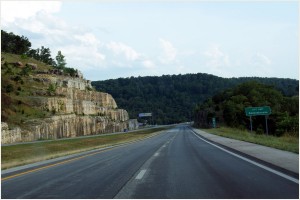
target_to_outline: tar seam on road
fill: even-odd
[[[9,180],[10,179],[24,175],[35,172],[45,169],[60,165],[68,163],[72,161],[78,160],[86,157],[101,153],[105,152],[114,148],[115,148],[131,144],[137,142],[147,139],[151,138],[159,134],[159,133],[140,139],[136,140],[121,144],[109,147],[106,149],[100,150],[96,152],[87,154],[79,157],[74,158],[60,162],[48,165],[38,168],[34,169],[19,173],[9,176],[2,178],[1,177],[1,181]]]
[[[232,152],[225,149],[204,139],[202,138],[193,131],[192,131],[195,136],[205,142],[211,145],[216,147],[217,148],[234,156],[243,160],[256,166],[266,170],[277,175],[282,177],[295,183],[299,184],[299,180],[295,178],[289,176],[280,172],[270,168],[258,163],[244,157]]]

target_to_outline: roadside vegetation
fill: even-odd
[[[297,153],[299,153],[299,138],[292,135],[286,134],[283,135],[279,137],[274,136],[270,136],[258,134],[254,132],[251,133],[251,132],[234,128],[224,127],[219,127],[221,128],[206,129],[202,129],[203,131],[220,136],[239,140],[249,142],[266,146],[271,147],[278,149],[292,152]]]
[[[255,81],[251,81],[239,85],[233,88],[224,91],[215,95],[204,102],[197,105],[196,109],[194,111],[194,122],[195,127],[202,128],[207,132],[226,137],[246,141],[292,152],[299,153],[299,94],[290,96],[284,94],[272,86],[259,83]],[[267,117],[268,129],[268,136],[266,133],[266,121],[265,116],[252,116],[252,134],[250,131],[250,119],[246,116],[245,109],[247,107],[260,107],[262,106],[269,106],[271,109],[271,114]],[[207,129],[213,127],[213,117],[217,126],[222,128]]]
[[[268,117],[268,129],[269,135],[277,136],[290,135],[296,138],[299,138],[299,95],[289,96],[283,95],[280,91],[269,85],[262,84],[254,81],[250,81],[239,85],[231,89],[226,90],[208,99],[203,103],[199,104],[196,108],[194,114],[195,120],[195,124],[197,127],[204,128],[212,127],[212,120],[214,117],[218,125],[225,125],[229,127],[236,128],[243,130],[250,130],[250,119],[246,115],[245,108],[252,107],[269,106],[271,109],[271,113]],[[266,133],[266,123],[265,116],[253,116],[252,121],[253,129],[258,135]]]
[[[27,57],[23,57],[19,55],[8,53],[3,53],[2,51],[1,56],[2,61],[1,64],[1,121],[6,122],[11,126],[22,126],[25,121],[30,119],[47,117],[52,116],[50,112],[43,111],[39,109],[34,106],[35,103],[31,97],[36,95],[36,93],[46,91],[47,87],[43,82],[34,80],[31,76],[36,72],[30,68],[26,66],[20,67],[15,66],[16,61],[23,63],[34,63],[38,65],[40,70],[50,70],[52,66],[49,66],[32,58]]]
[[[170,127],[162,127],[144,130],[142,130],[120,134],[101,136],[101,135],[93,137],[65,139],[52,141],[47,141],[34,143],[13,145],[9,146],[2,146],[1,149],[1,162],[2,160],[1,169],[5,169],[32,163],[68,155],[81,152],[100,148],[110,146],[143,139],[147,137],[152,136],[160,133],[158,132],[171,128]]]

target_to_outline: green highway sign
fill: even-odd
[[[270,115],[271,113],[271,108],[268,106],[264,106],[262,107],[249,107],[245,108],[245,110],[246,116],[250,116],[265,115]]]
[[[152,115],[152,113],[139,113],[139,115],[137,116],[142,117],[151,117]]]

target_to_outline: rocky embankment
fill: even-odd
[[[90,81],[88,81],[80,77],[73,78],[73,77],[58,76],[51,74],[36,74],[33,78],[37,81],[41,82],[46,86],[51,85],[53,86],[51,95],[49,95],[49,90],[41,89],[37,88],[36,94],[30,97],[32,105],[42,110],[52,112],[53,116],[46,118],[31,119],[24,122],[22,127],[17,127],[10,129],[7,123],[1,122],[2,130],[1,134],[2,138],[2,144],[40,140],[47,139],[55,139],[69,137],[73,137],[113,132],[136,129],[137,127],[137,120],[130,120],[127,111],[122,109],[118,109],[116,102],[110,94],[93,91]]]

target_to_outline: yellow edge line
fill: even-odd
[[[71,159],[57,163],[48,165],[46,166],[31,170],[17,174],[3,178],[1,178],[1,181],[7,180],[13,178],[23,175],[38,171],[52,167],[59,165],[61,165],[72,161],[77,160],[90,156],[100,153],[104,152],[106,150],[102,150],[104,151],[97,152],[82,156]]]
[[[52,164],[42,167],[27,171],[17,174],[13,175],[3,178],[1,178],[1,181],[9,180],[10,179],[27,174],[31,173],[45,169],[56,166],[60,165],[73,161],[77,160],[90,156],[104,152],[120,146],[122,146],[130,144],[146,139],[148,139],[154,136],[159,135],[157,134],[153,134],[153,135],[146,137],[145,138],[136,140],[126,143],[114,146],[110,148],[102,150],[100,150],[97,152],[92,153],[78,157],[67,160],[53,164]]]

